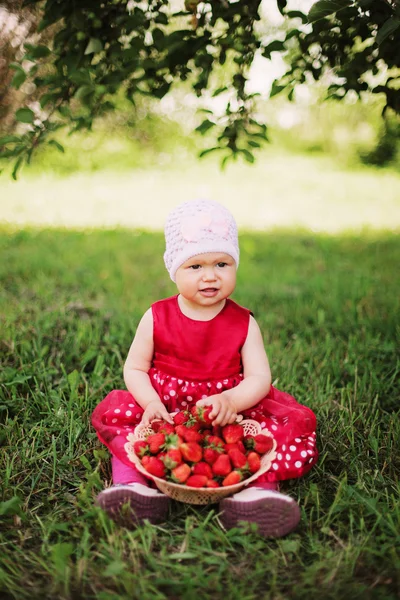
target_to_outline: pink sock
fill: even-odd
[[[138,471],[134,465],[130,466],[126,465],[114,456],[113,455],[111,459],[112,467],[112,476],[113,484],[119,484],[140,483],[144,485],[149,486],[149,481]]]

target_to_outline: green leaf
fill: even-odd
[[[210,129],[216,125],[215,123],[207,119],[206,118],[195,130],[203,135]]]
[[[255,158],[253,154],[249,151],[245,149],[242,149],[239,151],[243,154],[246,161],[252,164],[255,162]]]
[[[271,57],[271,53],[277,51],[279,52],[286,49],[283,41],[278,40],[274,40],[263,49],[262,55],[266,58],[270,59]]]
[[[383,24],[381,28],[380,27],[376,36],[376,41],[379,46],[387,37],[388,37],[397,30],[400,26],[400,20],[396,18],[391,17]]]
[[[82,85],[84,86],[79,87],[76,93],[75,94],[75,98],[82,101],[83,100],[87,97],[94,92],[93,87],[90,85]]]
[[[284,11],[286,7],[287,4],[287,0],[277,0],[278,9],[283,16],[285,14]]]
[[[285,86],[283,86],[279,85],[274,82],[272,85],[270,93],[270,98],[278,94],[279,93],[284,89],[285,89]]]
[[[308,21],[311,23],[315,22],[337,12],[353,4],[353,0],[318,0],[311,8],[308,14]]]
[[[6,501],[0,503],[0,516],[20,514],[21,512],[20,503],[21,505],[21,500],[18,496],[14,496]]]
[[[296,10],[293,10],[286,13],[285,13],[287,17],[292,18],[299,18],[301,19],[303,23],[307,23],[308,19],[307,15],[300,11]]]
[[[222,148],[218,147],[213,147],[204,150],[199,153],[199,158],[201,158],[212,152],[220,150],[222,150]]]
[[[22,165],[23,159],[22,155],[21,157],[19,157],[14,166],[14,168],[12,174],[12,178],[15,180],[17,180],[17,176],[18,172]]]
[[[103,50],[103,46],[102,41],[96,38],[90,38],[90,39],[84,53],[85,55],[97,53],[102,51]]]
[[[107,567],[103,573],[105,577],[114,577],[119,575],[125,571],[126,567],[125,563],[124,563],[120,561],[112,561]]]
[[[15,73],[11,82],[11,86],[17,89],[19,89],[21,85],[25,82],[26,78],[26,73],[22,70],[17,70],[17,72]]]
[[[66,152],[65,151],[64,147],[58,142],[56,140],[52,139],[53,140],[49,140],[48,143],[49,145],[53,145],[62,153]]]
[[[5,144],[11,143],[20,142],[20,138],[17,136],[12,135],[8,135],[1,138],[0,139],[0,146],[7,145]]]
[[[29,58],[34,59],[43,58],[49,56],[51,53],[50,49],[46,46],[42,45],[37,45],[37,46],[30,44],[25,44],[25,48],[28,50],[28,54]]]
[[[45,93],[40,99],[40,104],[41,108],[44,108],[48,103],[56,101],[59,97],[59,95],[58,94],[50,93]]]
[[[16,111],[15,116],[17,121],[24,123],[33,123],[35,116],[32,110],[28,108],[21,108]]]

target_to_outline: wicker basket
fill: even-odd
[[[223,498],[236,493],[270,469],[272,461],[276,458],[276,442],[273,438],[273,445],[272,449],[261,457],[261,466],[259,470],[250,477],[239,483],[234,485],[218,488],[193,488],[180,484],[176,484],[154,476],[147,472],[142,465],[139,458],[134,451],[134,443],[139,440],[144,439],[149,435],[154,433],[150,425],[144,426],[139,424],[133,433],[127,436],[128,441],[124,447],[130,460],[134,463],[137,469],[146,477],[154,481],[158,489],[171,498],[178,501],[191,504],[203,505],[217,503]],[[273,437],[271,433],[266,429],[261,429],[259,422],[252,420],[243,420],[239,423],[244,429],[244,434],[256,436],[260,433],[269,437]]]

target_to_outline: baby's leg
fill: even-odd
[[[146,519],[151,523],[160,523],[166,520],[169,504],[169,498],[156,489],[149,486],[149,481],[133,465],[129,466],[112,456],[112,471],[113,485],[100,493],[95,501],[115,521],[125,526],[130,527],[141,524]]]

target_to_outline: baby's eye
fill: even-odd
[[[197,270],[202,267],[200,266],[202,265],[197,264],[196,265],[192,265],[188,268],[192,269]]]
[[[227,263],[225,262],[220,262],[216,264],[218,265],[217,266],[221,268],[227,266]]]

